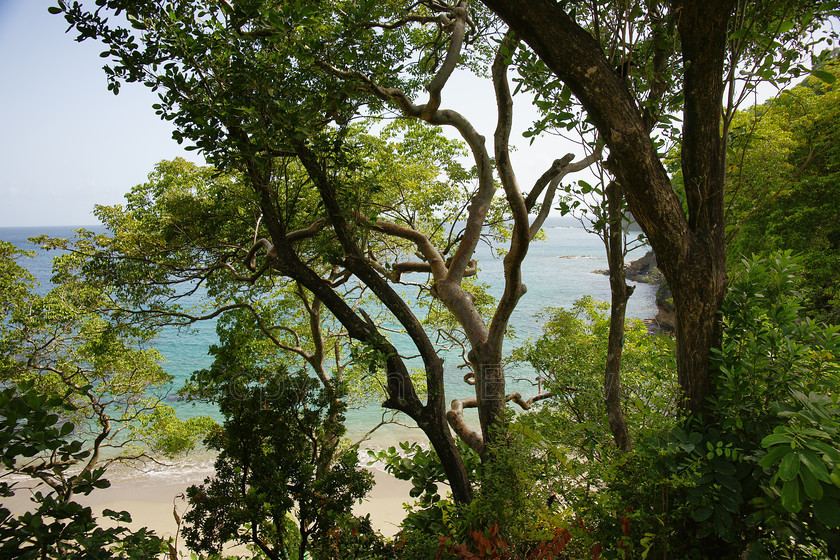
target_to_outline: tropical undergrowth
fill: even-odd
[[[353,516],[350,506],[370,490],[370,476],[359,468],[356,450],[343,445],[343,393],[327,391],[305,375],[263,370],[236,377],[237,386],[221,384],[214,391],[226,420],[206,441],[219,452],[215,476],[190,490],[191,509],[184,519],[184,536],[191,547],[213,557],[231,540],[249,545],[258,558],[436,558],[440,559],[659,558],[837,558],[840,554],[840,329],[807,318],[800,289],[801,261],[787,252],[769,256],[744,260],[722,309],[723,343],[715,355],[715,395],[705,416],[685,417],[678,412],[673,343],[667,336],[649,336],[643,324],[630,321],[625,332],[622,400],[633,446],[628,454],[617,451],[607,424],[602,385],[608,323],[605,305],[584,298],[570,310],[547,310],[543,334],[514,352],[512,359],[534,366],[552,397],[519,414],[510,413],[482,458],[465,446],[460,448],[477,489],[473,503],[457,505],[447,493],[445,472],[433,451],[408,442],[373,454],[394,477],[412,482],[411,499],[399,533],[391,542],[372,529],[369,518]],[[43,496],[42,506],[56,513],[40,517],[53,525],[79,531],[79,538],[58,539],[62,543],[105,542],[106,557],[132,554],[117,541],[122,534],[97,532],[96,522],[71,522],[65,511],[72,503]],[[39,415],[23,424],[55,439],[45,446],[72,457],[79,444],[61,442],[73,431],[54,414]],[[125,534],[148,549],[160,550],[163,543],[152,536]],[[15,522],[6,516],[5,529],[28,522],[32,531],[43,531],[32,516]],[[4,457],[35,453],[9,440]],[[35,550],[52,537],[45,533],[27,540]],[[13,547],[23,533],[7,531],[5,544]],[[29,408],[45,404],[24,395]],[[282,390],[272,390],[274,378],[283,380]],[[88,486],[99,486],[97,471]],[[10,424],[9,438],[19,434]]]
[[[607,425],[601,386],[607,324],[604,306],[586,298],[570,310],[548,310],[543,336],[516,351],[513,358],[533,364],[554,396],[540,406],[508,419],[507,434],[491,451],[493,461],[483,461],[473,454],[469,464],[480,488],[477,499],[469,506],[457,506],[445,497],[442,469],[431,452],[409,443],[376,454],[394,476],[413,481],[412,497],[418,498],[409,509],[397,545],[401,558],[834,558],[840,555],[840,395],[840,330],[805,317],[800,285],[801,261],[787,252],[745,260],[738,276],[733,279],[723,310],[723,345],[715,354],[717,394],[704,417],[682,417],[677,409],[672,340],[646,334],[643,325],[630,322],[624,339],[623,403],[634,446],[630,454],[616,451]]]

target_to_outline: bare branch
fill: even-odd
[[[484,450],[484,441],[481,434],[471,429],[467,426],[463,416],[463,410],[466,408],[474,408],[478,407],[478,400],[474,397],[460,399],[453,399],[451,403],[451,409],[446,413],[447,420],[452,428],[460,438],[471,448],[479,454],[482,454]],[[526,400],[522,398],[521,393],[516,392],[506,395],[504,402],[513,402],[519,406],[524,410],[529,410],[535,403],[555,396],[550,392],[540,393]],[[467,374],[465,380],[472,374]]]
[[[363,214],[359,213],[360,219],[371,225],[369,226],[376,231],[408,240],[413,242],[421,253],[426,262],[421,264],[426,266],[428,270],[407,270],[405,271],[430,272],[436,280],[442,279],[447,273],[447,266],[441,254],[424,234],[414,229],[387,221],[383,220],[372,221],[366,218]]]
[[[274,252],[274,245],[266,238],[259,238],[254,244],[245,257],[244,262],[247,268],[252,271],[256,271],[256,252],[263,247],[267,253],[267,257],[271,257],[276,256],[276,252]]]
[[[513,102],[506,73],[510,62],[510,53],[515,50],[519,42],[517,34],[509,30],[498,49],[492,68],[492,75],[498,110],[498,122],[494,137],[496,165],[514,222],[508,253],[504,257],[504,267],[505,287],[490,325],[487,342],[489,347],[501,348],[500,342],[505,333],[510,316],[520,298],[527,290],[521,279],[521,264],[526,255],[530,241],[528,211],[510,160],[509,141],[513,112]]]
[[[256,254],[259,249],[265,249],[267,253],[266,257],[269,260],[277,257],[277,253],[272,243],[266,238],[260,238],[254,242],[253,246],[248,252],[244,260],[246,267],[252,271],[256,271]],[[285,235],[288,242],[293,242],[312,237],[318,233],[323,227],[326,222],[324,217],[312,223],[309,227],[291,232]]]
[[[526,400],[524,400],[518,392],[514,392],[506,397],[506,402],[513,402],[520,406],[524,410],[529,410],[534,403],[553,397],[553,393],[549,392],[538,394]]]
[[[585,169],[602,158],[603,144],[599,139],[593,152],[578,162],[569,163],[573,157],[571,153],[556,161],[552,166],[537,182],[525,201],[529,210],[533,207],[533,203],[543,187],[539,186],[543,178],[556,168],[556,172],[549,182],[539,213],[532,223],[529,230],[529,238],[533,239],[542,226],[550,211],[558,185],[566,175]],[[533,200],[529,206],[528,200]]]
[[[474,397],[465,399],[456,399],[452,400],[450,410],[446,412],[446,417],[449,424],[461,440],[465,442],[470,448],[480,455],[484,453],[484,441],[481,434],[471,429],[467,426],[463,416],[463,412],[464,408],[473,408],[478,406],[477,399]]]
[[[293,242],[312,237],[318,233],[322,229],[326,222],[326,218],[320,218],[311,224],[309,227],[291,232],[286,234],[286,238],[289,242]]]
[[[526,203],[526,207],[529,212],[532,209],[541,193],[552,180],[556,178],[559,173],[570,164],[574,157],[574,154],[570,153],[565,155],[561,158],[554,161],[550,167],[538,179],[525,199]]]
[[[385,23],[370,23],[362,26],[369,28],[379,28],[389,30],[395,29],[406,25],[409,23],[432,23],[441,22],[441,16],[436,16],[409,15],[393,22]]]

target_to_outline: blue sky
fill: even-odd
[[[141,86],[129,85],[117,96],[107,91],[100,46],[92,42],[76,43],[66,31],[63,18],[48,13],[47,8],[54,2],[42,0],[0,0],[0,108],[0,216],[0,226],[87,225],[97,223],[91,212],[94,204],[117,204],[131,187],[142,182],[158,161],[179,156],[201,162],[194,153],[185,152],[171,138],[171,127],[158,119],[151,108],[157,97]]]
[[[75,43],[62,17],[49,14],[46,10],[55,0],[0,0],[0,111],[0,226],[92,225],[97,222],[91,212],[95,204],[120,204],[126,191],[145,180],[158,161],[180,156],[203,164],[200,154],[186,151],[171,139],[171,125],[159,120],[150,106],[157,101],[156,95],[138,84],[126,84],[117,97],[107,91],[100,45],[92,41]],[[517,148],[511,156],[524,191],[553,161],[568,152],[578,152],[577,147],[557,137],[540,138],[532,145],[520,135],[536,114],[527,99],[517,98],[512,141]],[[444,91],[443,107],[462,112],[485,137],[492,140],[496,119],[493,90],[489,81],[455,73]]]
[[[203,164],[197,152],[187,152],[171,139],[171,125],[160,121],[151,108],[157,96],[138,84],[127,84],[116,97],[107,90],[100,45],[91,41],[76,43],[62,18],[46,12],[52,0],[0,0],[0,73],[4,87],[0,88],[0,131],[0,226],[87,225],[97,223],[91,212],[95,204],[119,204],[130,187],[142,183],[158,161],[180,156]],[[485,137],[492,138],[496,118],[491,83],[462,75],[454,76],[444,92],[444,106],[464,113]],[[527,101],[517,104],[522,117],[515,120],[514,138],[522,148],[512,155],[524,187],[532,183],[554,160],[575,149],[556,139],[538,140],[532,147],[519,135],[534,113]]]

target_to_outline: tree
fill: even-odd
[[[162,403],[172,381],[159,364],[160,354],[146,346],[149,337],[142,330],[113,324],[97,311],[107,296],[99,282],[85,282],[75,268],[78,261],[72,254],[55,259],[55,285],[45,293],[39,293],[32,276],[16,261],[25,254],[7,242],[0,242],[0,304],[5,318],[0,327],[0,381],[4,384],[28,383],[45,395],[61,395],[69,407],[63,417],[81,447],[79,452],[65,456],[48,454],[8,465],[9,470],[47,485],[63,502],[69,502],[80,487],[89,487],[90,473],[104,471],[114,463],[136,464],[174,456],[190,450],[212,422],[209,418],[194,418],[183,422],[175,418],[172,408]],[[75,468],[72,475],[65,472],[71,466]]]
[[[487,43],[485,31],[493,20],[481,10],[468,14],[466,3],[446,7],[430,1],[412,6],[334,3],[317,7],[268,3],[247,5],[175,3],[162,8],[156,4],[113,1],[94,13],[62,2],[53,11],[62,12],[83,38],[103,39],[113,60],[110,87],[116,91],[121,81],[142,81],[161,92],[158,114],[176,123],[178,138],[191,140],[220,171],[239,171],[250,192],[246,206],[252,209],[249,232],[240,231],[236,244],[221,259],[201,268],[192,278],[201,282],[224,273],[252,283],[275,273],[295,281],[321,302],[353,338],[369,348],[378,359],[371,366],[388,375],[385,406],[404,412],[423,429],[443,462],[457,501],[471,501],[472,489],[449,427],[481,452],[502,419],[507,396],[500,358],[508,320],[524,290],[520,272],[522,261],[545,216],[530,221],[528,214],[547,183],[540,181],[527,199],[519,189],[508,155],[512,106],[506,75],[516,38],[509,34],[498,48]],[[386,174],[370,165],[363,141],[353,134],[350,121],[363,111],[381,112],[387,106],[407,119],[454,127],[468,144],[477,168],[459,178],[450,164],[436,167],[449,175],[450,186],[476,182],[452,213],[445,202],[434,202],[418,215],[418,193],[429,181],[416,185],[403,179],[398,189],[384,189]],[[483,139],[461,115],[441,108],[441,92],[460,58],[479,63],[489,49],[496,51],[492,72],[500,109],[494,155],[512,226],[511,239],[505,258],[505,289],[491,315],[482,315],[475,290],[466,279],[475,273],[474,251],[492,214],[497,185],[492,159]],[[427,281],[419,283],[424,295],[440,302],[459,326],[469,344],[468,360],[474,374],[476,398],[459,401],[447,413],[442,361],[429,333],[394,285],[409,273],[427,274]],[[371,292],[411,340],[421,359],[428,399],[421,401],[407,365],[382,328],[353,305],[329,277],[334,269],[341,278],[351,274]],[[111,24],[104,14],[125,11],[143,40],[137,42],[130,31]],[[570,156],[556,161],[546,174],[549,179],[586,166],[588,161],[571,164]],[[462,419],[464,406],[478,407],[481,431],[472,431]],[[430,90],[430,102],[417,105],[412,99],[423,84]],[[421,65],[405,66],[414,51],[424,53]],[[255,257],[265,251],[265,260],[257,267]]]
[[[720,345],[721,329],[717,315],[726,287],[726,261],[724,227],[724,203],[726,146],[724,134],[737,101],[750,87],[737,93],[735,79],[741,66],[751,66],[754,75],[775,77],[793,68],[778,56],[790,50],[790,31],[811,29],[816,22],[830,14],[828,4],[817,8],[805,2],[742,3],[731,0],[704,2],[688,0],[666,4],[656,2],[625,11],[627,21],[641,22],[645,33],[654,39],[643,63],[652,72],[645,98],[636,98],[616,66],[627,62],[627,69],[636,53],[630,51],[616,62],[599,42],[599,3],[570,2],[487,0],[483,3],[504,19],[580,102],[610,151],[610,167],[623,188],[632,212],[647,235],[674,296],[677,313],[678,364],[685,409],[695,414],[705,410],[713,389],[709,358],[711,348]],[[685,182],[687,214],[675,193],[650,130],[651,110],[668,90],[683,99],[681,169]],[[672,64],[683,69],[683,79],[668,80],[667,68]],[[724,114],[724,91],[729,102]]]
[[[521,38],[568,89],[559,90],[578,99],[610,151],[607,163],[656,251],[678,307],[678,363],[685,410],[702,413],[712,392],[708,352],[721,340],[717,314],[726,284],[723,220],[724,141],[722,136],[724,80],[745,60],[770,60],[766,73],[784,65],[769,38],[793,36],[814,26],[825,12],[778,1],[754,9],[733,0],[616,10],[620,17],[608,58],[601,42],[599,4],[491,1],[484,2],[512,28],[503,34],[493,14],[467,3],[322,3],[317,6],[268,2],[194,4],[107,0],[94,11],[61,1],[52,11],[63,14],[82,40],[95,37],[107,45],[109,87],[116,92],[124,81],[142,82],[161,93],[157,113],[176,124],[175,138],[193,143],[221,171],[238,171],[250,191],[251,223],[227,254],[197,271],[192,279],[204,281],[219,271],[251,283],[273,272],[299,283],[323,304],[352,337],[378,357],[373,369],[387,372],[387,406],[408,414],[424,431],[443,462],[456,499],[469,502],[473,491],[449,428],[489,459],[485,445],[501,434],[506,401],[518,401],[506,391],[501,357],[508,320],[524,290],[520,266],[552,200],[551,180],[590,164],[590,158],[571,164],[571,156],[557,160],[526,195],[519,186],[508,155],[513,105],[506,75]],[[475,162],[475,187],[461,213],[418,224],[406,208],[417,204],[382,188],[381,175],[366,163],[364,145],[352,132],[355,118],[391,111],[406,119],[454,128],[465,141]],[[405,274],[427,274],[423,293],[443,306],[465,333],[476,398],[457,400],[447,412],[442,362],[430,334],[394,286]],[[441,105],[447,80],[461,61],[475,68],[488,63],[497,99],[497,123],[492,154],[469,121]],[[483,315],[468,279],[475,271],[474,252],[490,218],[499,184],[504,195],[504,215],[510,222],[510,240],[504,260],[505,289],[492,313]],[[423,403],[409,374],[409,366],[382,330],[332,285],[332,268],[353,276],[372,293],[411,340],[422,362],[428,398]],[[657,112],[683,100],[682,171],[686,180],[687,216],[661,162],[653,126],[663,119]],[[641,60],[651,72],[638,91],[615,66],[633,68],[625,31],[635,36],[640,29],[648,39]],[[464,406],[477,406],[481,430],[471,430],[463,420]],[[107,18],[124,12],[134,30]],[[430,93],[426,104],[415,101],[422,86]],[[684,79],[672,78],[673,69],[683,69]],[[529,218],[541,196],[540,214]],[[255,255],[266,255],[258,268]]]
[[[513,359],[531,364],[540,374],[556,397],[538,413],[556,417],[552,423],[561,428],[553,437],[569,455],[579,456],[584,466],[593,456],[600,457],[610,455],[608,441],[613,431],[609,421],[604,421],[609,413],[609,405],[603,397],[601,380],[608,358],[609,334],[612,328],[612,313],[605,315],[607,303],[598,302],[587,296],[576,302],[572,309],[549,308],[543,312],[544,322],[541,335],[535,340],[530,340],[513,352]],[[622,395],[632,436],[655,433],[675,423],[676,399],[675,372],[673,341],[666,335],[650,336],[641,320],[631,320],[625,333],[623,371],[626,387]]]
[[[0,551],[5,557],[25,560],[70,559],[74,560],[151,558],[164,551],[164,541],[145,528],[132,532],[121,526],[102,528],[89,507],[83,507],[72,499],[72,495],[50,484],[48,492],[33,492],[32,501],[36,506],[35,510],[14,517],[7,508],[0,507]],[[41,480],[71,480],[73,492],[87,495],[97,488],[106,488],[110,484],[103,478],[104,468],[84,469],[80,473],[70,474],[69,468],[88,459],[93,452],[81,439],[72,439],[75,426],[65,418],[76,410],[68,402],[68,395],[35,389],[33,382],[27,381],[0,391],[0,461],[6,473],[22,473]],[[102,516],[118,523],[131,522],[129,513],[105,510]],[[2,480],[0,484],[0,496],[12,496],[20,480],[12,483]]]
[[[805,259],[804,274],[807,281],[803,286],[810,313],[836,323],[840,297],[837,251],[840,241],[837,181],[840,159],[836,148],[840,135],[836,122],[840,105],[836,76],[840,74],[836,60],[824,63],[821,69],[825,82],[813,76],[762,105],[736,115],[731,130],[733,157],[728,170],[727,219],[730,265],[739,268],[741,256],[755,254],[766,256],[778,249],[795,251]]]
[[[241,375],[221,386],[218,402],[225,421],[223,427],[208,438],[209,447],[219,452],[215,465],[215,477],[206,479],[203,485],[190,487],[187,492],[191,507],[184,517],[186,542],[193,550],[220,553],[222,545],[232,541],[252,544],[270,559],[306,558],[315,545],[328,549],[335,532],[349,527],[351,506],[372,487],[372,474],[359,469],[356,447],[340,448],[338,438],[342,432],[344,404],[319,386],[319,382],[302,372],[296,375],[272,375],[268,372],[253,372],[254,376]]]

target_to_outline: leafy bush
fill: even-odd
[[[840,336],[836,327],[819,324],[805,317],[799,291],[799,261],[788,253],[777,253],[766,259],[744,260],[742,273],[733,280],[723,310],[723,345],[716,355],[716,395],[707,418],[684,418],[680,424],[642,441],[633,454],[616,462],[613,472],[626,474],[627,478],[613,477],[590,509],[592,523],[615,537],[619,534],[614,524],[605,523],[610,511],[627,506],[631,545],[650,558],[772,558],[781,557],[814,558],[837,557],[840,552],[837,530],[840,526],[840,476],[838,384],[840,380]]]
[[[817,323],[804,315],[803,297],[798,290],[802,276],[801,260],[786,252],[744,261],[742,274],[734,280],[724,308],[724,343],[719,353],[718,397],[713,406],[722,433],[733,447],[741,450],[736,461],[742,470],[747,467],[743,509],[747,546],[753,540],[758,547],[800,550],[829,548],[840,555],[840,543],[836,531],[840,526],[840,383],[840,328]]]
[[[302,373],[257,371],[250,378],[240,377],[219,386],[219,408],[225,419],[224,425],[207,439],[207,446],[220,452],[215,465],[215,477],[206,479],[204,485],[190,487],[187,492],[192,508],[184,515],[186,543],[194,550],[218,553],[226,542],[253,544],[268,558],[302,557],[306,551],[322,557],[344,557],[342,550],[354,550],[362,544],[370,551],[380,539],[370,528],[369,522],[352,518],[350,511],[353,503],[367,493],[373,484],[371,474],[358,468],[356,448],[342,448],[339,439],[343,432],[343,405],[338,396],[320,388],[319,381]]]
[[[493,460],[482,462],[478,455],[464,444],[459,442],[468,470],[476,484],[476,498],[471,504],[457,505],[440,493],[440,485],[446,481],[443,468],[434,451],[413,443],[403,442],[386,450],[369,452],[372,457],[385,463],[386,470],[398,479],[410,480],[414,486],[409,494],[417,500],[412,504],[406,504],[407,511],[398,543],[401,558],[428,558],[446,553],[461,558],[471,558],[470,554],[479,554],[478,558],[554,557],[549,554],[559,540],[558,527],[565,526],[565,519],[552,511],[547,502],[550,495],[540,454],[545,452],[544,447],[534,446],[536,434],[509,417],[505,436],[488,448]]]
[[[529,415],[535,430],[550,438],[565,451],[591,460],[610,452],[612,437],[606,417],[603,383],[609,327],[608,305],[586,296],[576,302],[571,310],[550,308],[544,311],[543,335],[512,352],[514,362],[527,363],[536,369],[544,380],[545,388],[555,396]],[[625,331],[622,364],[622,405],[633,440],[655,432],[675,423],[676,369],[673,339],[663,335],[651,336],[641,321],[628,319]]]
[[[0,462],[5,470],[27,475],[34,481],[49,479],[66,480],[67,491],[61,494],[54,490],[47,492],[35,491],[32,495],[34,510],[14,517],[6,507],[0,507],[0,557],[24,560],[152,559],[165,550],[165,543],[146,528],[133,532],[122,526],[102,528],[89,507],[83,507],[71,499],[74,493],[89,494],[95,489],[109,487],[102,468],[72,473],[68,469],[91,454],[89,449],[79,440],[69,439],[75,427],[65,418],[74,412],[74,406],[67,404],[66,396],[34,389],[32,382],[24,382],[16,387],[9,387],[0,392]],[[120,524],[131,522],[129,513],[105,510],[102,516]],[[0,497],[11,497],[18,483],[0,482]]]
[[[802,275],[800,260],[784,252],[765,258],[745,259],[723,306],[723,344],[715,356],[717,392],[706,418],[678,418],[673,404],[676,392],[667,341],[630,329],[625,338],[625,407],[635,446],[630,454],[613,453],[605,416],[601,383],[607,333],[602,309],[594,301],[580,301],[572,311],[552,311],[542,337],[517,353],[545,373],[547,385],[557,394],[539,409],[519,416],[515,423],[546,453],[533,455],[542,463],[534,484],[557,492],[560,512],[569,519],[568,527],[574,537],[564,553],[583,557],[599,549],[602,558],[820,558],[840,556],[840,394],[840,329],[808,319],[799,288]],[[634,406],[636,398],[648,406]]]

